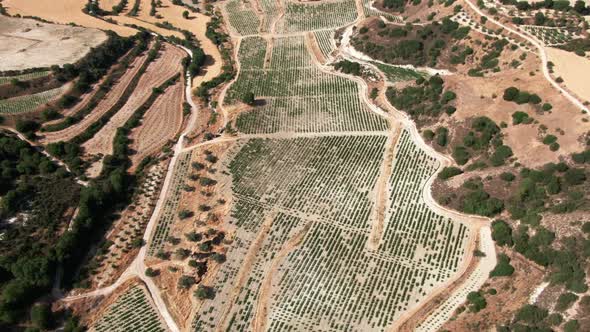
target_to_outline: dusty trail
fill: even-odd
[[[529,42],[537,48],[541,61],[541,70],[546,80],[564,96],[577,107],[588,112],[589,110],[582,102],[558,84],[551,76],[547,65],[548,63],[548,58],[544,48],[538,41],[531,37],[528,33],[515,30],[494,19],[494,17],[488,15],[483,12],[469,0],[464,0],[469,7],[479,15],[487,18],[488,22],[491,22],[501,27],[505,30],[522,38]]]
[[[260,288],[256,305],[255,315],[251,325],[252,331],[257,332],[261,332],[266,331],[268,317],[268,310],[269,302],[272,290],[272,285],[273,277],[276,276],[278,269],[280,265],[289,253],[296,249],[302,242],[312,225],[312,222],[308,222],[303,228],[303,229],[286,242],[279,252],[272,261],[262,280],[263,280]]]
[[[257,255],[264,241],[267,237],[271,229],[273,220],[279,211],[275,210],[269,213],[266,217],[257,236],[253,242],[244,258],[243,263],[235,279],[236,280],[232,289],[229,295],[229,299],[228,304],[225,308],[224,312],[221,313],[222,318],[216,329],[217,332],[225,331],[225,326],[227,325],[233,306],[233,304],[240,293],[242,288],[248,279],[248,278]]]
[[[375,196],[375,204],[371,219],[374,220],[371,227],[371,230],[367,244],[369,250],[377,250],[383,235],[389,196],[389,179],[392,172],[396,146],[401,133],[401,127],[391,127],[393,128],[387,142],[387,148],[381,168],[379,178],[377,182]]]

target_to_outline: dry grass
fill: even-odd
[[[112,30],[122,36],[130,36],[136,34],[137,31],[131,28],[112,24],[85,14],[82,9],[88,1],[84,0],[55,0],[49,1],[27,0],[4,0],[2,3],[10,15],[18,14],[28,16],[36,16],[52,22],[63,24],[73,23],[82,26],[104,30]]]
[[[52,24],[41,23],[32,19],[22,19],[0,16],[0,65],[0,71],[19,70],[36,67],[48,67],[52,65],[61,65],[75,62],[87,54],[92,47],[95,47],[107,40],[106,34],[98,30]]]
[[[564,82],[564,86],[570,90],[584,101],[590,102],[590,86],[588,78],[588,73],[590,73],[590,58],[578,56],[574,53],[554,48],[548,47],[545,48],[549,60],[555,64],[554,69],[554,76],[563,78]]]

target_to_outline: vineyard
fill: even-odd
[[[244,35],[252,35],[257,33],[260,23],[258,17],[254,11],[250,6],[249,2],[245,0],[231,0],[227,2],[225,9],[228,13],[229,20],[231,25],[237,33]]]
[[[311,132],[324,131],[364,131],[386,130],[387,126],[383,119],[368,111],[367,107],[360,101],[358,84],[343,77],[323,72],[314,64],[305,44],[303,36],[276,38],[269,67],[264,69],[264,60],[266,45],[265,39],[257,37],[244,38],[239,49],[239,58],[243,61],[238,79],[229,89],[226,102],[234,102],[250,90],[259,98],[264,99],[265,105],[240,115],[236,123],[239,130],[246,133],[268,133],[282,131]]]
[[[41,70],[43,71],[36,71],[29,73],[19,75],[9,76],[0,76],[0,85],[3,84],[9,83],[13,80],[24,81],[30,80],[42,77],[47,76],[52,72],[48,71],[45,71]]]
[[[268,315],[268,330],[312,330],[318,327],[343,330],[384,329],[405,311],[414,306],[432,290],[457,272],[469,233],[467,227],[436,214],[423,203],[421,193],[426,181],[439,165],[434,159],[423,152],[412,142],[408,133],[404,131],[397,148],[394,169],[389,181],[390,193],[384,237],[377,251],[367,249],[373,203],[372,193],[375,187],[384,151],[385,136],[355,136],[274,140],[253,139],[236,145],[227,155],[235,156],[224,162],[233,178],[234,207],[228,222],[236,229],[236,235],[226,261],[212,284],[216,287],[216,300],[203,306],[195,324],[196,330],[208,330],[220,325],[230,330],[248,331],[262,302],[272,303]],[[257,248],[247,283],[239,289],[239,295],[232,297],[232,287],[245,257],[249,257],[252,246]],[[290,250],[281,263],[273,259],[288,247],[289,240],[299,236],[301,240],[299,247]],[[223,314],[224,303],[230,303],[231,312]],[[272,295],[263,290],[271,281],[272,277]],[[270,265],[277,265],[277,271],[268,272]],[[267,234],[261,241],[260,234]]]
[[[177,211],[182,192],[183,185],[189,169],[189,165],[191,158],[191,153],[184,153],[178,157],[178,158],[173,171],[173,175],[163,206],[156,222],[156,227],[152,234],[149,242],[148,255],[152,256],[156,254],[159,250],[163,248],[166,240],[167,240],[171,225],[174,223],[177,217]]]
[[[40,106],[49,102],[57,98],[67,89],[68,85],[64,85],[60,87],[35,94],[0,100],[0,114],[16,114],[30,112],[35,110]]]
[[[314,31],[314,35],[321,51],[322,55],[327,58],[329,57],[332,52],[337,48],[334,41],[334,30],[322,30],[320,31]]]
[[[149,295],[143,287],[135,285],[118,297],[117,301],[110,306],[103,315],[90,329],[90,331],[103,332],[124,332],[128,331],[157,332],[163,332],[167,330],[154,308]]]
[[[337,28],[352,23],[358,16],[354,0],[339,0],[322,3],[298,3],[290,1],[286,1],[285,15],[279,22],[277,28],[277,32],[285,33],[320,30]]]

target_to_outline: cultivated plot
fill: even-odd
[[[232,176],[234,203],[229,224],[236,229],[232,247],[228,252],[228,259],[211,284],[216,287],[216,299],[203,304],[195,322],[195,330],[213,330],[216,326],[238,331],[247,331],[256,326],[262,330],[382,330],[389,326],[404,312],[414,306],[458,271],[469,233],[466,226],[435,214],[422,200],[422,191],[427,180],[438,166],[437,162],[418,148],[411,140],[408,132],[403,132],[395,156],[395,164],[389,182],[389,202],[382,241],[377,250],[368,249],[367,244],[371,229],[371,213],[375,206],[374,193],[385,148],[386,136],[353,136],[272,140],[255,139],[236,145],[225,162]]]
[[[38,107],[55,99],[67,90],[68,85],[62,85],[64,86],[53,89],[34,94],[22,96],[1,100],[0,101],[0,114],[16,114],[34,111]]]
[[[239,55],[241,65],[239,77],[228,91],[226,102],[236,102],[244,93],[253,92],[264,104],[240,115],[236,122],[238,130],[247,133],[348,131],[377,131],[386,129],[387,125],[384,119],[369,111],[361,101],[357,83],[343,77],[324,72],[314,63],[309,53],[303,36],[275,38],[269,65],[265,66],[264,62],[267,45],[267,41],[259,37],[244,38],[240,46]]]
[[[147,291],[142,286],[134,285],[125,292],[111,305],[106,310],[102,316],[90,329],[90,331],[103,332],[124,332],[128,331],[163,332],[167,331],[164,324],[156,311]]]

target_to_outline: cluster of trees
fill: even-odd
[[[418,27],[411,25],[407,25],[402,28],[389,29],[384,25],[377,27],[382,30],[375,32],[382,37],[389,37],[382,41],[374,41],[363,34],[361,29],[361,36],[353,38],[352,43],[358,50],[367,54],[376,59],[393,64],[404,64],[436,66],[440,55],[448,48],[455,46],[456,42],[466,37],[470,31],[470,27],[462,27],[456,22],[452,21],[449,17],[445,17],[441,21]]]
[[[427,79],[422,78],[416,79],[416,85],[404,87],[401,91],[392,87],[388,89],[386,94],[390,102],[397,108],[406,112],[417,122],[435,119],[444,112],[451,116],[457,109],[450,104],[456,98],[456,94],[450,90],[445,90],[443,80],[438,74]]]
[[[27,143],[11,136],[0,134],[0,194],[2,198],[0,206],[0,220],[17,217],[22,213],[26,213],[26,221],[15,218],[12,223],[2,223],[3,239],[0,243],[0,328],[13,325],[25,317],[28,310],[37,298],[51,287],[57,262],[56,246],[61,232],[65,226],[64,216],[66,211],[74,207],[78,200],[80,188],[64,169],[57,166]],[[41,315],[40,308],[36,307],[32,312],[34,323]]]
[[[481,59],[479,64],[476,68],[472,68],[468,71],[468,75],[473,76],[480,77],[484,76],[484,72],[488,70],[492,70],[494,72],[500,72],[499,63],[499,58],[508,42],[508,41],[504,39],[500,39],[495,41],[488,47],[487,52]]]
[[[501,0],[502,3],[506,5],[514,5],[520,10],[524,10],[547,9],[551,9],[559,11],[568,11],[572,9],[576,12],[581,15],[590,15],[590,7],[587,7],[585,2],[581,0],[576,1],[573,7],[571,7],[571,2],[567,0],[547,0],[536,2],[531,3],[527,1],[509,0]]]
[[[510,87],[505,90],[503,96],[503,100],[514,102],[520,105],[528,103],[536,105],[540,104],[542,100],[537,94],[532,94],[528,92],[520,90],[515,87]]]
[[[471,130],[462,139],[462,144],[455,145],[452,152],[452,156],[459,165],[465,165],[474,155],[489,155],[489,160],[492,166],[497,167],[505,164],[506,160],[513,155],[511,148],[503,144],[500,128],[488,117],[483,116],[473,119],[471,126]],[[493,147],[493,152],[489,152]]]
[[[199,86],[195,92],[195,96],[199,97],[202,101],[208,101],[210,97],[210,91],[225,82],[231,81],[236,75],[233,65],[232,53],[227,49],[222,47],[221,52],[224,64],[222,68],[222,73],[211,80],[203,83]],[[229,36],[220,29],[222,20],[216,16],[207,24],[206,36],[216,45],[220,46],[229,39]]]
[[[335,69],[347,74],[351,74],[356,76],[360,76],[362,67],[359,63],[350,61],[348,60],[342,60],[334,64]]]

